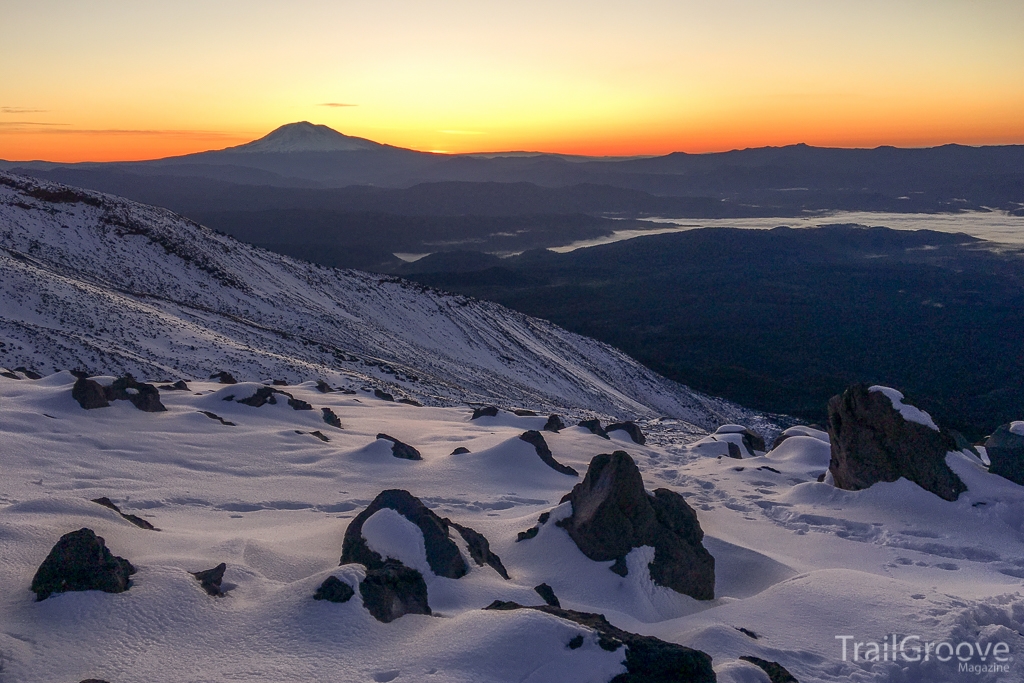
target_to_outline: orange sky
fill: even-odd
[[[179,0],[174,3],[54,0],[6,0],[0,31],[0,159],[58,161],[144,159],[225,147],[254,139],[287,122],[310,119],[349,134],[414,149],[456,152],[514,150],[623,155],[710,151],[801,142],[818,145],[845,146],[1024,143],[1024,2],[997,0],[831,0],[607,1],[523,0],[516,2],[378,0],[372,3],[303,0],[288,3]]]

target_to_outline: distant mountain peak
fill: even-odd
[[[281,126],[265,136],[252,142],[224,150],[239,153],[273,153],[358,151],[380,148],[380,144],[362,138],[347,136],[325,125],[314,124],[307,121],[302,121]]]

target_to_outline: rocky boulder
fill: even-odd
[[[605,428],[605,432],[608,433],[619,430],[625,431],[634,443],[641,445],[646,444],[646,438],[639,426],[631,421],[626,421],[619,423],[614,423],[609,425]]]
[[[533,606],[523,606],[513,602],[496,601],[484,609],[500,611],[530,609],[572,622],[591,630],[597,638],[598,645],[604,650],[614,652],[625,646],[623,663],[627,671],[614,677],[610,683],[713,683],[717,680],[712,667],[712,658],[704,652],[661,640],[651,636],[644,636],[625,631],[610,624],[603,615],[563,609],[549,605]]]
[[[471,528],[456,523],[445,517],[444,522],[457,531],[466,543],[471,556],[478,566],[488,565],[506,580],[510,578],[499,556],[490,550],[489,541],[481,534]]]
[[[83,378],[78,378],[72,389],[72,396],[80,405],[84,409],[88,410],[107,407],[109,406],[109,402],[106,397],[105,388],[94,380]]]
[[[450,455],[456,455],[467,454],[471,452],[468,448],[460,446],[455,448]]]
[[[212,374],[209,379],[217,379],[220,384],[234,384],[238,381],[229,373],[225,371],[220,371],[220,372]]]
[[[128,400],[138,409],[145,412],[165,412],[166,410],[159,398],[159,390],[152,384],[137,382],[129,373],[122,377],[118,378],[105,390],[108,400]]]
[[[148,530],[156,530],[154,526],[146,520],[133,514],[127,514],[121,511],[121,509],[107,497],[99,498],[90,500],[115,512],[128,522],[140,528]]]
[[[392,394],[379,389],[374,389],[373,393],[376,398],[386,401],[390,402],[394,402],[394,398]]]
[[[136,571],[130,562],[114,555],[107,549],[103,538],[97,536],[91,529],[83,528],[77,531],[66,534],[60,538],[38,569],[31,583],[31,588],[40,602],[54,593],[69,591],[98,590],[111,593],[125,592],[130,586],[130,578]]]
[[[861,490],[877,482],[892,482],[904,477],[946,500],[954,501],[967,488],[945,462],[946,453],[957,450],[955,440],[947,433],[939,430],[925,413],[901,403],[902,393],[857,383],[831,399],[828,405],[829,422],[828,429],[831,442],[831,458],[829,469],[837,488],[848,490]]]
[[[427,599],[427,586],[421,573],[396,561],[388,561],[380,566],[368,570],[359,588],[364,606],[370,614],[380,622],[388,623],[406,614],[432,614]]]
[[[340,419],[334,411],[331,408],[325,407],[321,408],[322,418],[325,423],[341,430],[342,426]]]
[[[556,432],[556,433],[565,428],[565,424],[560,416],[556,414],[550,414],[543,428],[543,431]]]
[[[534,587],[535,592],[542,598],[547,605],[555,607],[560,607],[560,603],[552,587],[546,583],[542,583]]]
[[[226,564],[222,563],[213,568],[197,572],[191,572],[194,577],[208,594],[215,597],[221,597],[223,594],[221,587],[223,576],[226,570]]]
[[[413,447],[395,438],[383,433],[378,433],[376,438],[386,440],[392,442],[392,455],[397,458],[411,460],[422,460],[421,454]]]
[[[767,674],[771,683],[799,683],[797,679],[784,667],[778,662],[766,660],[752,656],[742,656],[738,659],[745,661],[758,667]]]
[[[344,582],[333,576],[330,576],[319,586],[313,597],[314,600],[324,600],[336,603],[346,603],[354,594],[354,590],[348,583]]]
[[[497,417],[499,410],[496,406],[485,406],[483,407],[475,408],[470,419],[475,420],[484,417]]]
[[[609,438],[606,432],[602,427],[600,421],[597,419],[592,419],[588,420],[579,421],[578,426],[582,427],[594,434],[606,439]]]
[[[190,391],[190,388],[184,380],[179,380],[172,384],[166,384],[162,385],[158,388],[162,390],[173,391]]]
[[[562,499],[572,502],[573,514],[559,522],[586,557],[596,561],[615,561],[614,570],[624,576],[627,570],[625,558],[635,547],[650,546],[655,549],[655,558],[648,566],[654,582],[700,600],[714,599],[715,560],[702,544],[703,533],[696,515],[680,494],[667,489],[656,489],[651,496],[645,489],[640,472],[632,458],[624,450],[611,453],[598,455],[591,462],[583,481]]]
[[[383,491],[349,524],[344,537],[341,564],[358,563],[372,569],[382,567],[389,558],[385,558],[370,548],[362,534],[363,523],[378,511],[387,508],[395,511],[417,526],[422,531],[429,566],[436,575],[454,579],[460,578],[469,571],[456,543],[449,536],[449,524],[426,507],[419,499],[404,490],[393,489]]]
[[[985,442],[986,451],[991,464],[989,470],[992,474],[997,474],[1018,484],[1024,485],[1024,421],[1016,421],[999,427]]]
[[[543,462],[559,473],[574,476],[578,476],[578,472],[572,467],[557,462],[554,458],[541,433],[535,430],[530,430],[520,435],[519,439],[532,445]]]

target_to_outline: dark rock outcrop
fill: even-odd
[[[14,372],[7,370],[0,370],[0,376],[10,379],[16,380],[20,381],[22,378]]]
[[[322,380],[318,380],[316,384],[316,389],[321,393],[332,393],[334,390],[326,382]]]
[[[980,454],[976,447],[966,439],[966,438],[960,431],[950,429],[948,431],[949,435],[953,438],[958,450],[962,452],[968,452],[978,459],[981,458]]]
[[[513,411],[514,415],[524,417],[530,417],[538,415],[536,412],[531,410],[525,409],[516,409]]]
[[[556,432],[556,433],[565,428],[565,424],[560,416],[556,414],[550,414],[543,428],[543,431]]]
[[[279,380],[276,379],[272,380],[272,385],[275,386],[288,386],[288,382],[285,380]]]
[[[402,398],[397,400],[397,403],[399,403],[416,407],[422,407],[421,403],[413,399],[409,398]]]
[[[60,538],[38,569],[31,583],[31,590],[35,592],[39,601],[44,600],[52,594],[68,591],[100,590],[111,593],[125,592],[130,586],[130,578],[136,571],[130,562],[114,555],[107,549],[103,538],[97,536],[91,529],[83,528],[77,531],[66,534]]]
[[[534,587],[534,589],[547,605],[554,607],[560,607],[560,602],[554,592],[552,587],[546,583],[542,583]]]
[[[836,487],[852,491],[864,489],[877,482],[892,482],[904,477],[946,500],[954,501],[967,488],[945,462],[947,452],[957,450],[955,441],[949,434],[918,423],[905,420],[886,395],[879,391],[870,392],[867,385],[857,384],[831,399],[828,405],[829,421],[828,430],[831,442],[831,460],[829,465]]]
[[[42,378],[42,375],[34,371],[23,366],[19,366],[13,369],[15,370],[13,371],[22,373],[27,379],[32,380],[37,380]]]
[[[592,433],[606,439],[609,438],[606,432],[602,427],[598,419],[592,419],[588,420],[579,421],[578,426],[582,427],[588,430]]]
[[[225,371],[221,371],[211,375],[208,379],[217,379],[220,384],[236,384],[237,380],[229,373]]]
[[[394,398],[392,394],[383,391],[379,389],[374,389],[373,393],[376,398],[386,401],[390,402],[394,402]]]
[[[639,426],[632,421],[626,421],[609,425],[605,429],[606,434],[613,431],[620,430],[625,431],[634,443],[641,445],[646,444],[646,438]]]
[[[624,662],[627,671],[614,677],[609,683],[714,683],[716,677],[712,667],[712,659],[706,653],[652,637],[634,634],[612,626],[603,615],[564,609],[548,605],[538,606],[523,606],[513,602],[496,601],[484,609],[501,611],[529,609],[541,612],[576,623],[595,632],[600,646],[607,651],[616,651],[625,645]]]
[[[276,405],[277,401],[274,395],[278,393],[285,393],[268,386],[260,386],[253,395],[242,399],[236,399],[236,402],[253,407],[261,407],[266,404]]]
[[[1010,430],[1013,423],[1000,426],[985,442],[986,451],[991,464],[989,471],[1024,486],[1024,435],[1017,434]]]
[[[782,665],[777,662],[765,660],[754,656],[741,656],[739,659],[750,663],[762,669],[769,677],[771,683],[799,683],[797,679],[786,669]]]
[[[80,404],[82,408],[88,410],[107,407],[109,406],[109,402],[106,396],[105,388],[94,380],[83,378],[78,378],[72,389],[72,397]]]
[[[324,442],[329,442],[330,440],[328,437],[318,430],[314,430],[316,431],[310,432],[311,435]]]
[[[527,530],[522,532],[518,532],[516,542],[518,542],[531,539],[537,536],[541,527],[550,519],[550,512],[544,512],[539,516],[537,524]]]
[[[519,439],[532,445],[543,462],[556,471],[562,474],[574,476],[578,476],[578,472],[572,467],[557,462],[554,458],[541,433],[535,430],[530,430],[520,435]]]
[[[127,514],[121,511],[119,507],[115,504],[107,497],[101,497],[91,501],[114,511],[127,521],[140,528],[148,530],[156,530],[154,526],[146,520],[133,514]]]
[[[472,558],[478,566],[488,565],[506,580],[510,578],[498,555],[490,550],[489,542],[483,535],[471,528],[456,523],[446,517],[444,521],[458,532],[466,543]]]
[[[211,596],[217,597],[224,596],[221,587],[222,581],[226,568],[226,564],[222,563],[213,568],[197,572],[190,572],[196,579],[204,590]]]
[[[165,412],[166,410],[159,398],[159,390],[152,384],[137,382],[129,373],[117,379],[108,387],[104,388],[108,401],[123,400],[128,400],[138,409],[145,412]]]
[[[296,399],[289,396],[287,401],[289,406],[296,410],[312,410],[313,406],[309,403],[305,401],[300,399]]]
[[[485,407],[475,408],[471,417],[471,420],[475,420],[484,417],[496,417],[499,411],[498,407],[492,406],[483,406]]]
[[[393,489],[381,492],[349,525],[344,536],[341,564],[360,563],[370,569],[382,567],[387,559],[370,549],[362,535],[362,525],[374,514],[384,508],[393,510],[417,526],[423,534],[427,560],[432,571],[439,576],[458,579],[469,571],[456,543],[449,537],[448,523],[426,507],[420,500],[405,490]]]
[[[746,427],[741,433],[743,445],[748,452],[750,456],[755,456],[757,451],[762,452],[766,452],[766,447],[764,439],[761,435]]]
[[[468,448],[459,446],[452,451],[451,455],[467,454],[471,452]]]
[[[572,502],[573,514],[559,523],[585,555],[594,561],[616,561],[621,571],[625,569],[624,557],[634,548],[651,545],[655,550],[654,560],[648,566],[654,583],[701,600],[713,599],[715,582],[714,559],[702,545],[703,533],[696,515],[680,494],[667,489],[656,489],[652,496],[647,494],[640,472],[632,458],[624,450],[596,456],[591,462],[584,480],[562,499]]]
[[[389,561],[378,567],[368,570],[364,579],[359,585],[359,589],[363,604],[373,617],[384,623],[390,622],[406,614],[431,614],[427,596],[427,587],[422,575],[419,571],[409,568],[397,561]]]
[[[330,576],[319,586],[313,597],[314,600],[324,600],[336,603],[345,603],[353,597],[355,591],[348,583],[344,582],[333,576]]]
[[[329,425],[341,429],[342,425],[340,419],[334,411],[330,408],[325,407],[321,409],[323,421]]]
[[[741,449],[738,445],[731,441],[727,441],[728,455],[730,458],[739,459],[743,458]]]
[[[422,460],[421,454],[413,447],[395,438],[383,433],[378,433],[376,438],[386,440],[392,442],[392,455],[397,458],[411,460]]]
[[[197,411],[211,419],[217,420],[222,424],[226,426],[236,426],[236,424],[232,422],[224,420],[223,418],[210,411]]]
[[[165,384],[158,387],[160,390],[173,391],[189,391],[190,389],[186,382],[183,380],[179,380],[172,384]]]

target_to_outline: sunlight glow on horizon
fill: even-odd
[[[695,1],[652,0],[639,6],[615,0],[543,2],[528,0],[511,7],[450,0],[426,6],[407,0],[385,0],[371,5],[310,0],[292,3],[183,0],[172,7],[113,0],[85,4],[64,0],[11,0],[0,33],[0,58],[7,68],[0,84],[0,160],[100,161],[157,158],[232,146],[256,139],[283,124],[306,119],[345,133],[400,147],[443,153],[521,151],[623,156],[712,151],[803,143],[819,146],[857,147],[1024,143],[1024,3],[995,0],[972,2],[909,0],[844,2],[725,0],[713,6]]]

